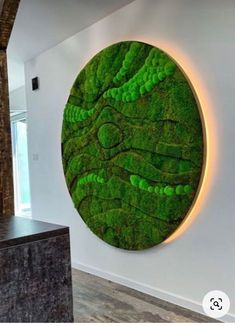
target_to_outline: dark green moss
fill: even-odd
[[[65,108],[62,135],[62,143],[63,165],[67,184],[75,206],[85,222],[96,235],[111,245],[130,250],[138,250],[151,247],[165,240],[181,223],[191,206],[200,181],[203,161],[203,140],[202,125],[195,98],[187,80],[175,63],[161,50],[140,42],[121,42],[104,49],[93,58],[79,74],[73,86]]]
[[[111,148],[117,145],[121,142],[122,138],[122,133],[119,128],[115,125],[111,123],[105,123],[107,124],[103,124],[99,129],[98,134],[98,138],[101,145],[102,146],[105,148]]]

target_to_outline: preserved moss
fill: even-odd
[[[117,145],[121,142],[122,138],[122,135],[119,128],[118,127],[111,123],[105,123],[107,124],[103,124],[99,129],[98,134],[98,138],[101,145],[102,146],[105,148],[111,148]]]
[[[161,50],[144,43],[129,41],[115,44],[101,51],[85,66],[76,79],[65,107],[62,134],[62,153],[65,178],[75,207],[88,227],[99,237],[111,245],[128,250],[138,250],[148,248],[162,242],[175,231],[187,214],[195,197],[201,176],[203,160],[203,138],[202,123],[194,95],[186,79],[174,61]]]

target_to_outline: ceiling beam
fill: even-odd
[[[15,19],[15,18],[18,8],[20,0],[0,0],[0,49],[2,50],[6,50],[10,36]]]

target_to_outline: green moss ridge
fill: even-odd
[[[118,88],[111,88],[103,94],[104,98],[108,98],[111,97],[117,101],[130,102],[136,101],[139,97],[151,91],[158,83],[163,81],[166,77],[170,76],[174,73],[176,66],[174,62],[166,56],[163,52],[158,49],[153,48],[146,59],[144,64],[135,75],[122,85]],[[119,81],[127,72],[131,64],[131,60],[124,59],[123,66],[118,74],[114,79]],[[127,53],[127,58],[131,57],[130,56],[130,52],[133,54],[132,61],[134,58],[134,50]]]
[[[169,228],[174,228],[174,224],[167,223],[164,221],[160,221],[150,217],[142,212],[137,214],[141,214],[141,218],[134,218],[136,210],[128,205],[113,209],[93,215],[89,216],[86,220],[87,225],[91,228],[93,232],[110,244],[119,247],[130,250],[135,249],[145,249],[163,241],[167,236]],[[135,225],[135,232],[133,229],[133,225]]]
[[[84,184],[82,188],[77,182],[72,191],[72,198],[76,206],[75,206],[80,212],[80,207],[87,197],[94,197],[99,198],[100,202],[104,200],[113,201],[119,199],[123,204],[127,204],[134,207],[139,211],[154,218],[167,222],[173,221],[180,223],[184,215],[187,211],[192,199],[188,196],[162,196],[162,193],[158,194],[145,191],[139,191],[128,182],[121,179],[120,177],[113,175],[103,184],[94,183]],[[181,206],[175,198],[180,198]],[[88,211],[91,208],[87,207]]]
[[[194,170],[185,172],[174,173],[164,172],[158,169],[154,166],[145,161],[143,157],[137,154],[133,154],[132,150],[127,152],[119,153],[119,154],[110,159],[97,161],[96,157],[89,154],[82,154],[74,156],[68,163],[65,169],[64,167],[67,184],[70,185],[74,178],[74,177],[79,176],[91,170],[100,170],[100,171],[109,169],[117,174],[123,177],[125,173],[129,181],[129,174],[136,174],[147,180],[154,182],[162,183],[173,186],[182,183],[186,184],[189,182],[194,182],[195,176],[197,174]]]
[[[192,189],[191,185],[178,185],[174,187],[170,185],[161,185],[163,184],[151,185],[149,184],[148,180],[144,179],[137,175],[131,175],[130,177],[130,181],[131,185],[145,191],[152,193],[160,194],[169,196],[178,195],[184,195],[192,193]]]
[[[113,79],[113,83],[118,82],[123,79],[124,75],[125,77],[128,70],[129,70],[137,55],[141,47],[141,44],[137,42],[132,42],[129,50],[126,54],[124,60],[120,69]]]
[[[79,179],[77,183],[78,186],[84,185],[88,183],[92,183],[93,182],[102,184],[105,183],[105,180],[101,177],[98,175],[94,173],[91,173]]]
[[[84,109],[75,105],[73,105],[69,103],[67,103],[65,107],[64,114],[64,119],[66,122],[75,123],[80,122],[86,120],[94,114],[95,110],[94,108],[87,110]]]
[[[62,134],[62,146],[63,166],[67,185],[75,207],[84,221],[95,234],[111,245],[130,250],[139,250],[151,247],[163,241],[179,226],[187,214],[196,196],[201,178],[203,159],[203,135],[200,115],[194,95],[187,80],[171,59],[164,52],[141,42],[135,57],[130,55],[130,63],[125,62],[133,42],[121,42],[104,49],[89,62],[79,74],[73,86],[67,103],[87,111],[94,109],[93,115],[85,120],[74,122],[67,121],[64,116]],[[108,92],[123,88],[126,93],[122,98],[123,90],[121,96],[106,96]],[[154,76],[154,71],[159,80],[154,86],[146,83],[151,79],[147,74]],[[130,93],[141,88],[143,93],[130,99]],[[120,69],[125,66],[125,72],[120,80],[115,79]],[[132,85],[133,79],[142,69],[143,73],[135,82],[138,87]]]

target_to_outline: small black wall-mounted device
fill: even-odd
[[[32,77],[32,90],[34,91],[38,89],[39,89],[39,78],[38,77],[34,77],[33,79]]]

